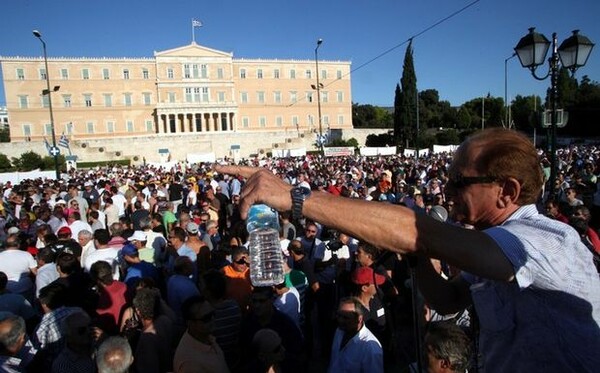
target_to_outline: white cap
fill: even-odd
[[[147,237],[145,233],[144,232],[140,230],[136,230],[131,237],[128,238],[128,241],[147,241]]]

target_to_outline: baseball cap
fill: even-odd
[[[370,284],[382,285],[385,281],[385,277],[379,274],[373,272],[373,269],[369,267],[358,267],[352,274],[352,282],[359,285]]]
[[[7,232],[10,235],[14,234],[18,234],[20,231],[18,227],[10,227]]]
[[[88,181],[85,181],[87,182],[84,182],[84,187],[89,187],[93,186],[92,182]]]
[[[140,230],[136,230],[133,234],[133,235],[128,238],[128,241],[145,241],[147,240],[147,236],[144,232]]]
[[[197,234],[199,229],[199,227],[196,223],[192,222],[189,222],[186,227],[186,231],[191,234]]]
[[[121,251],[121,254],[124,256],[136,256],[138,255],[138,251],[137,248],[130,243],[124,245]]]
[[[66,235],[71,236],[72,234],[72,232],[70,228],[66,226],[62,226],[57,232],[58,237],[59,236],[62,235]]]

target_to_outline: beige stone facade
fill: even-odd
[[[225,133],[250,136],[259,139],[261,133],[282,133],[282,139],[319,132],[315,60],[299,60],[235,59],[232,54],[193,44],[155,53],[153,58],[61,58],[52,57],[48,59],[51,91],[59,86],[51,95],[57,141],[62,132],[66,134],[74,147],[87,141],[149,137],[170,142],[168,137],[194,136],[194,139],[208,142],[219,141],[219,147],[227,148]],[[49,140],[51,133],[47,95],[42,95],[46,84],[43,58],[0,57],[10,124],[11,142],[41,142],[45,138]],[[319,61],[322,131],[352,129],[352,110],[350,61]],[[268,139],[262,139],[266,147],[272,144]],[[207,147],[216,150],[214,144]]]

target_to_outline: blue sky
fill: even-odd
[[[71,0],[2,0],[0,30],[0,56],[41,56],[41,45],[30,31],[40,29],[47,44],[49,56],[85,57],[152,57],[154,52],[191,43],[191,18],[200,19],[204,26],[196,30],[196,42],[208,47],[234,53],[234,58],[314,59],[314,49],[318,38],[325,40],[319,50],[319,58],[327,60],[348,60],[352,62],[352,96],[354,103],[393,106],[395,85],[401,77],[406,41],[446,17],[474,2],[476,3],[459,14],[417,37],[413,41],[418,90],[437,89],[441,98],[455,105],[489,93],[493,96],[504,97],[504,60],[511,55],[518,40],[533,26],[550,39],[553,32],[557,32],[559,44],[576,28],[596,43],[600,43],[600,0],[573,0],[567,1],[545,0],[425,0],[411,1],[389,0],[260,0],[256,1],[240,0],[115,0],[93,1]],[[549,81],[536,81],[515,57],[508,62],[508,95],[545,94]],[[592,80],[600,81],[600,46],[596,46],[587,65],[578,71],[577,78],[587,74]],[[396,46],[392,51],[360,68],[364,64]],[[4,90],[0,87],[0,105],[5,103]],[[544,65],[541,75],[548,70]]]

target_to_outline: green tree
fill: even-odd
[[[558,96],[557,107],[559,109],[568,109],[575,105],[578,87],[578,83],[576,79],[570,75],[569,70],[565,68],[560,68],[557,81]],[[550,88],[547,92],[546,103],[546,108],[550,110],[550,100],[549,102]]]
[[[380,107],[369,105],[360,105],[353,102],[353,123],[355,128],[391,128],[393,124],[392,116],[389,111]]]
[[[443,145],[455,145],[460,143],[459,135],[457,131],[454,129],[449,129],[441,131],[440,131],[436,133],[435,137],[436,141],[436,144]]]
[[[403,67],[403,73],[401,79],[401,92],[399,109],[399,114],[394,114],[399,116],[399,122],[395,124],[395,131],[400,131],[402,135],[406,147],[410,141],[416,142],[416,111],[417,89],[417,81],[414,66],[412,43],[412,39],[408,45],[406,50]]]
[[[456,120],[457,127],[463,129],[467,129],[471,128],[471,120],[472,122],[470,111],[466,105],[467,104],[463,104],[459,109],[458,113],[457,114]]]
[[[536,116],[541,114],[541,99],[537,96],[525,96],[517,95],[511,103],[510,109],[511,117],[516,129],[523,131],[529,131],[534,128],[539,121]]]
[[[1,153],[0,154],[0,172],[7,172],[12,170],[12,165],[9,159],[5,154]]]
[[[44,169],[44,164],[41,156],[33,151],[28,152],[24,153],[18,158],[13,158],[12,161],[16,168],[20,171],[29,171],[37,169]]]
[[[368,135],[366,139],[365,145],[368,147],[376,147],[393,146],[395,140],[393,135],[389,132],[388,133],[380,134],[379,135],[373,134]]]
[[[42,158],[43,165],[43,169],[46,170],[54,170],[55,168],[54,157],[50,156],[46,156]],[[65,156],[61,153],[58,157],[58,159],[59,169],[65,171],[66,169],[66,163]]]
[[[402,92],[399,84],[396,84],[395,94],[394,101],[394,113],[393,117],[394,135],[394,143],[399,144],[403,143],[403,138],[401,116],[402,112],[401,108],[402,98]]]
[[[8,128],[4,129],[1,129],[0,132],[0,142],[10,142],[10,132]]]

